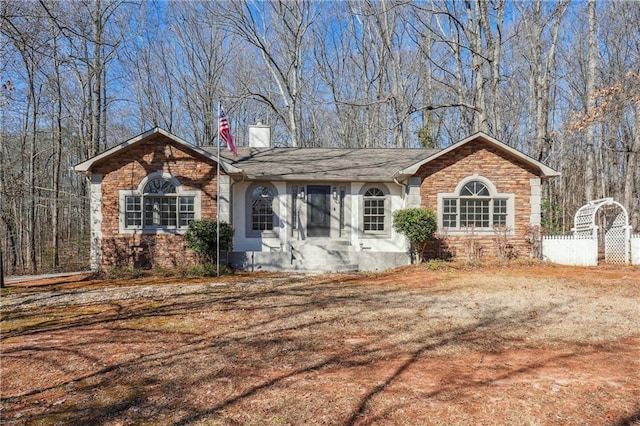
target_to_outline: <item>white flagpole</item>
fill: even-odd
[[[217,125],[217,135],[216,139],[217,147],[217,172],[216,179],[217,183],[216,200],[216,276],[219,277],[220,275],[219,267],[220,265],[219,259],[220,251],[220,217],[219,213],[220,205],[219,207],[220,199],[220,179],[219,181],[220,175],[220,120],[221,104],[222,103],[218,102]]]

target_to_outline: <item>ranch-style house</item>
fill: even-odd
[[[223,149],[218,174],[217,147],[198,147],[158,127],[147,131],[75,166],[73,170],[89,177],[91,190],[91,265],[93,269],[128,266],[143,267],[185,265],[195,261],[183,237],[191,220],[206,219],[226,221],[234,227],[233,250],[226,258],[235,268],[257,270],[343,271],[348,270],[374,271],[409,264],[413,257],[406,239],[392,228],[392,215],[396,210],[413,207],[426,207],[437,212],[438,237],[429,248],[428,256],[471,256],[493,258],[501,255],[530,256],[530,230],[540,224],[542,181],[559,175],[556,171],[484,133],[477,133],[443,150],[419,149],[284,148],[271,146],[269,126],[256,125],[249,128],[249,147],[238,147],[238,157]]]

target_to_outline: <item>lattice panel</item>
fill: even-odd
[[[584,206],[579,209],[575,216],[574,221],[574,233],[576,236],[587,237],[592,235],[594,227],[593,219],[595,211],[599,206],[589,204]]]
[[[610,228],[605,232],[605,261],[610,264],[626,264],[628,260],[628,252],[629,242],[626,222],[627,222],[625,213],[620,213],[612,223]]]

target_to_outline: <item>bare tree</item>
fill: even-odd
[[[317,3],[307,0],[292,2],[281,0],[273,0],[257,3],[242,1],[226,3],[224,9],[212,8],[211,15],[217,19],[221,28],[227,29],[255,48],[261,56],[278,91],[280,101],[270,98],[268,94],[249,94],[271,106],[288,128],[292,146],[304,146],[302,126],[303,93],[307,80],[305,73],[307,62],[305,54],[308,50],[310,35],[309,30],[317,15]]]
[[[521,23],[525,34],[526,48],[522,53],[527,60],[530,68],[529,79],[529,115],[534,118],[531,153],[534,158],[546,162],[551,148],[551,141],[549,125],[549,117],[551,108],[550,93],[555,65],[556,50],[561,22],[569,4],[566,0],[555,3],[552,9],[547,10],[544,3],[540,0],[536,0],[532,3],[526,4],[516,3],[522,17]]]
[[[595,93],[597,58],[596,35],[596,7],[595,0],[588,0],[588,18],[589,22],[588,37],[588,62],[586,88],[587,107],[586,112],[587,115],[593,115],[595,107]],[[587,160],[585,166],[585,196],[586,200],[590,200],[594,199],[595,188],[594,190],[596,172],[595,165],[595,129],[593,125],[589,125],[586,130],[585,147],[587,155]]]
[[[221,97],[221,90],[220,83],[225,67],[229,61],[230,49],[226,49],[227,35],[214,24],[209,18],[211,13],[216,12],[220,5],[213,3],[187,3],[174,10],[176,23],[173,27],[173,32],[178,41],[180,49],[180,66],[176,71],[176,84],[179,88],[179,98],[189,117],[196,141],[200,144],[211,144],[216,135],[217,127],[217,102]]]

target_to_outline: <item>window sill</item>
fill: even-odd
[[[463,235],[467,236],[476,235],[490,235],[492,236],[497,234],[512,235],[516,235],[513,229],[506,230],[502,229],[486,228],[473,228],[475,229],[467,228],[463,229],[453,228],[441,228],[436,232],[443,234],[451,236],[459,236]]]
[[[379,232],[377,233],[365,231],[360,233],[360,238],[365,239],[387,239],[391,237],[390,233],[388,232]]]
[[[252,231],[246,233],[246,238],[278,238],[279,236],[278,232],[273,231],[269,231],[259,232]]]
[[[189,227],[184,227],[182,228],[129,228],[121,229],[119,233],[122,234],[127,234],[150,235],[164,235],[162,234],[171,235],[181,235],[185,234]]]

